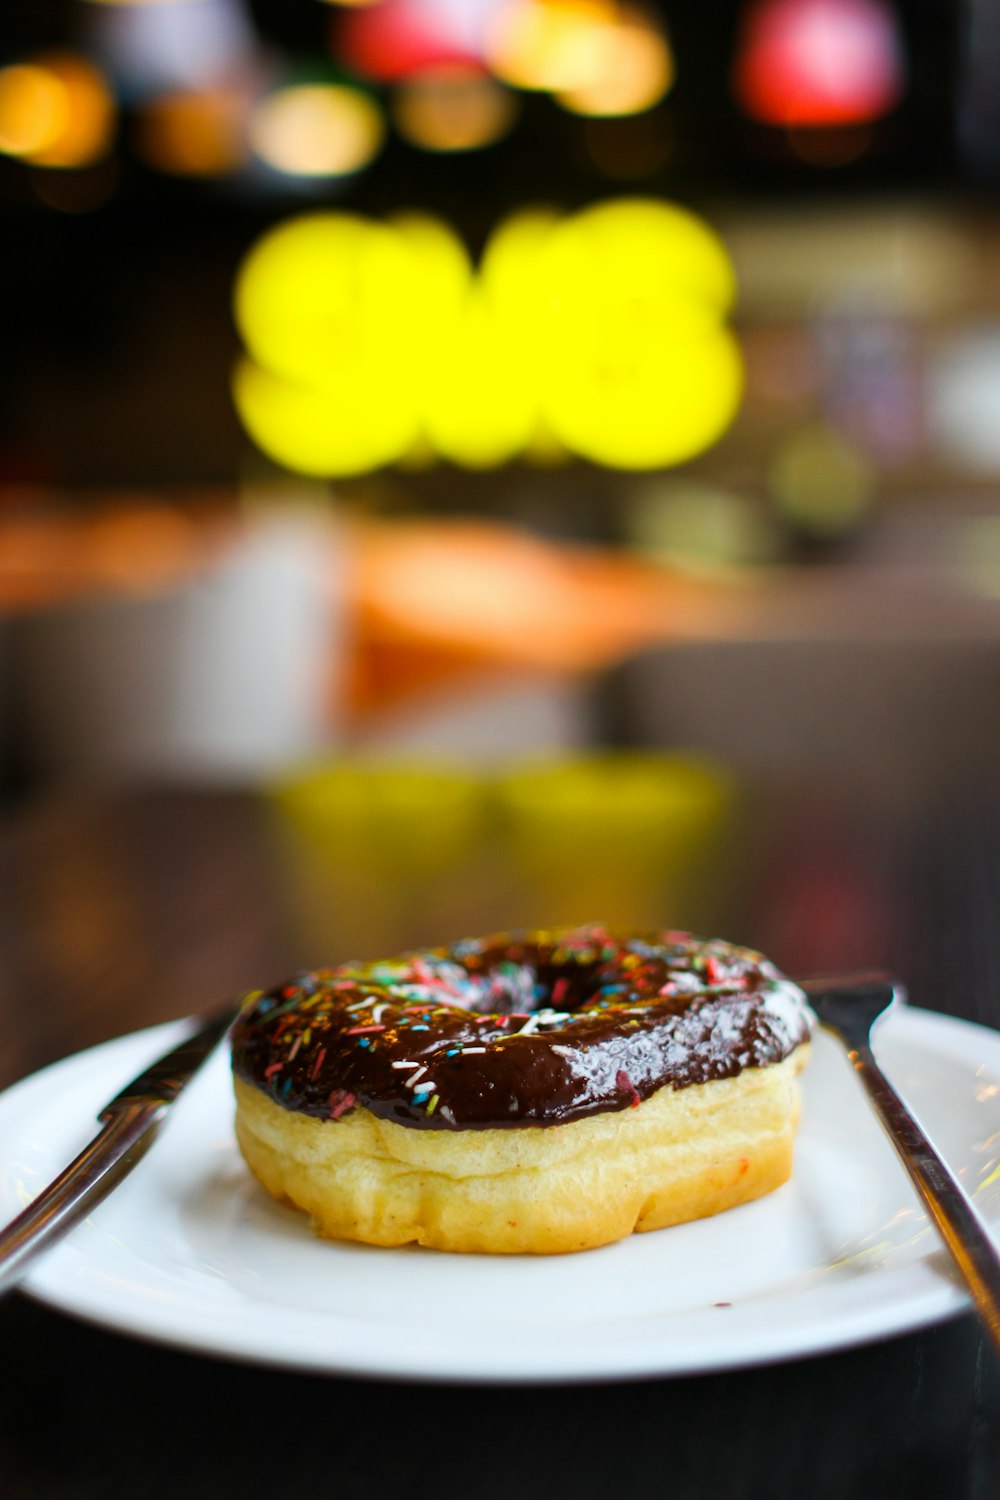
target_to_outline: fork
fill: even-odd
[[[799,982],[823,1027],[841,1041],[874,1109],[953,1258],[996,1346],[1000,1349],[1000,1256],[989,1232],[961,1183],[947,1166],[877,1064],[871,1046],[872,1029],[893,1005],[905,1003],[905,988],[885,973],[865,973],[833,979],[812,979]]]

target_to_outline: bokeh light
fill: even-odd
[[[617,6],[610,0],[509,0],[497,10],[486,33],[486,55],[492,70],[500,77],[517,88],[557,92],[585,88],[601,75],[609,31],[615,26]]]
[[[396,225],[380,225],[353,215],[328,213],[300,217],[266,234],[245,260],[237,281],[235,307],[238,326],[252,358],[239,367],[233,387],[237,408],[249,432],[264,451],[287,467],[312,474],[356,474],[390,463],[416,445],[420,431],[416,397],[422,377],[417,361],[432,332],[450,321],[462,299],[470,270],[462,247],[444,227],[415,214]]]
[[[604,203],[565,220],[553,233],[544,251],[543,272],[551,297],[545,352],[547,365],[542,411],[557,437],[573,451],[596,462],[626,469],[654,468],[683,461],[713,443],[734,418],[742,392],[742,363],[737,342],[724,323],[734,295],[733,273],[722,242],[700,219],[684,210],[652,200],[633,199]]]
[[[434,449],[442,456],[471,469],[495,467],[517,456],[530,442],[538,420],[538,408],[528,348],[503,321],[495,316],[487,299],[478,288],[466,303],[461,317],[443,337],[440,333],[427,350],[427,383],[421,397],[425,429]]]
[[[64,131],[68,113],[66,91],[51,69],[39,65],[21,64],[7,67],[0,74],[0,148],[8,155],[30,158],[49,147]]]
[[[488,240],[480,266],[480,280],[495,316],[525,348],[530,346],[539,329],[544,327],[548,315],[549,289],[539,271],[546,248],[560,221],[559,215],[551,210],[537,208],[523,210],[512,215],[498,226]]]
[[[412,210],[394,215],[389,222],[390,230],[400,238],[408,256],[410,286],[407,293],[416,299],[404,315],[401,311],[397,327],[400,332],[408,330],[413,346],[410,357],[420,361],[432,337],[458,320],[470,292],[473,278],[473,267],[465,246],[456,233],[442,221],[429,214]]]
[[[482,60],[479,42],[480,0],[386,0],[374,5],[349,9],[334,22],[334,50],[348,68],[364,77],[383,82],[398,82],[432,67],[480,64]]]
[[[941,338],[925,373],[929,424],[935,446],[944,459],[965,472],[992,476],[1000,473],[1000,327],[992,321],[973,326],[959,327]]]
[[[411,248],[422,231],[412,224],[409,240],[399,229],[347,214],[319,213],[296,218],[268,232],[253,248],[241,267],[236,288],[236,318],[250,355],[276,374],[302,384],[321,385],[337,378],[341,366],[356,364],[373,348],[398,352],[414,319],[425,315],[427,283],[419,257]],[[460,275],[452,251],[453,239],[444,231],[427,254],[438,261],[437,301]]]
[[[253,74],[260,58],[254,25],[243,0],[151,0],[147,3],[100,5],[86,19],[88,39],[128,100],[142,99],[153,95],[232,86],[236,80]]]
[[[904,66],[898,23],[882,0],[755,0],[746,12],[740,48],[734,65],[733,86],[738,101],[749,116],[768,125],[807,127],[856,124],[880,118],[898,103],[904,87]]]
[[[735,413],[743,384],[739,348],[725,321],[735,292],[732,271],[722,242],[698,217],[655,200],[618,200],[561,219],[547,209],[521,212],[501,224],[487,243],[479,273],[475,275],[464,248],[447,225],[424,215],[408,215],[383,225],[347,214],[316,214],[292,221],[266,235],[244,261],[236,287],[236,318],[250,357],[235,378],[238,412],[257,443],[280,463],[311,473],[356,473],[426,450],[469,468],[488,468],[525,455],[549,463],[567,451],[607,466],[629,469],[657,468],[687,459],[717,439]]]
[[[870,461],[858,447],[823,423],[810,423],[796,429],[784,439],[775,452],[769,468],[768,485],[771,500],[781,518],[803,535],[818,540],[832,541],[849,534],[865,517],[874,499],[877,477]]]
[[[458,65],[426,70],[398,88],[392,106],[393,119],[400,133],[413,144],[427,150],[446,152],[473,150],[489,145],[503,137],[511,127],[517,115],[517,104],[513,94],[480,70]]]
[[[242,167],[249,154],[245,125],[245,99],[239,91],[218,88],[165,94],[150,100],[138,115],[135,139],[137,150],[147,162],[161,171],[177,175],[209,178],[226,175]]]
[[[625,116],[645,111],[661,101],[673,84],[675,73],[674,59],[665,34],[647,17],[640,12],[624,8],[613,24],[604,28],[604,41],[591,76],[579,85],[558,92],[559,103],[574,113],[590,116]]]
[[[412,401],[404,390],[393,390],[393,361],[386,353],[381,362],[371,359],[344,368],[341,381],[330,381],[321,387],[301,386],[281,378],[247,360],[240,362],[234,375],[233,396],[240,419],[259,447],[277,462],[294,471],[317,476],[363,474],[393,461],[417,439],[418,427]]]
[[[91,165],[106,154],[110,146],[115,123],[115,106],[106,82],[97,68],[84,58],[67,53],[47,54],[0,70],[0,151],[42,167],[75,168]]]
[[[630,497],[626,515],[627,536],[632,545],[675,568],[697,576],[729,575],[733,570],[743,571],[775,562],[782,551],[777,529],[760,504],[746,496],[724,487],[685,477],[649,480]]]
[[[385,120],[377,103],[368,95],[344,84],[304,83],[278,88],[259,103],[250,122],[250,140],[256,154],[276,171],[296,177],[333,177],[349,175],[366,166],[378,153],[385,135]]]

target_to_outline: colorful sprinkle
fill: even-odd
[[[642,1102],[628,1070],[635,1066],[646,1093],[657,1085],[656,1049],[689,1020],[697,1020],[697,1029],[716,1028],[720,1002],[733,998],[722,1019],[730,1041],[719,1032],[718,1048],[744,1068],[785,1056],[801,1039],[792,995],[787,1021],[772,1010],[758,1023],[753,1006],[780,978],[757,954],[717,941],[706,943],[683,934],[614,938],[594,926],[479,940],[388,961],[316,971],[267,994],[253,993],[237,1028],[258,1033],[247,1072],[293,1108],[328,1112],[335,1119],[356,1101],[356,1095],[343,1088],[325,1096],[334,1078],[357,1080],[406,1119],[418,1124],[417,1111],[435,1115],[435,1124],[454,1123],[458,1096],[438,1091],[430,1075],[438,1057],[499,1055],[517,1037],[534,1038],[530,1050],[569,1060],[562,1076],[568,1081],[578,1069],[594,1069],[595,1081],[610,1061],[610,1077],[588,1099],[585,1113]],[[448,1088],[479,1087],[481,1073],[471,1065],[447,1072]],[[409,1031],[428,1035],[413,1043],[419,1056],[404,1059]],[[386,1087],[391,1068],[402,1076]],[[616,1039],[627,1039],[628,1051],[618,1049]],[[669,1048],[688,1046],[683,1037]]]
[[[331,1119],[337,1119],[353,1106],[356,1101],[356,1097],[353,1093],[340,1089],[335,1089],[329,1096],[328,1106]]]
[[[641,1101],[639,1093],[635,1088],[628,1074],[625,1070],[619,1070],[616,1074],[616,1085],[618,1089],[631,1094],[631,1107],[637,1107]]]

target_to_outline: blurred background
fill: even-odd
[[[994,976],[1000,953],[964,912],[998,893],[1000,696],[1000,15],[990,0],[635,0],[146,0],[6,0],[0,27],[0,726],[2,807],[13,838],[44,807],[76,808],[54,849],[42,840],[30,858],[95,891],[89,921],[127,927],[129,864],[117,835],[93,854],[93,808],[172,806],[142,826],[144,879],[174,837],[210,864],[223,804],[262,806],[287,918],[280,953],[305,964],[523,922],[597,920],[729,928],[797,969],[899,959],[932,992],[951,971],[946,953],[919,970],[920,927],[945,920]],[[897,920],[907,870],[920,886]]]

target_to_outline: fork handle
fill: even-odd
[[[951,1172],[881,1070],[868,1044],[853,1045],[848,1054],[881,1122],[961,1272],[996,1346],[1000,1349],[1000,1256],[984,1223],[958,1179]]]

